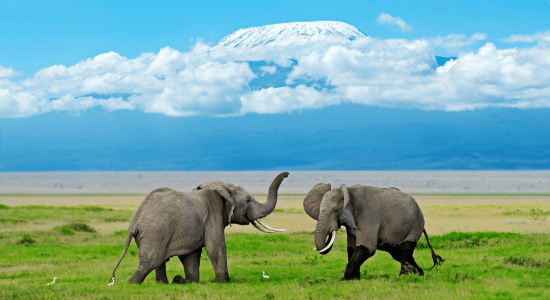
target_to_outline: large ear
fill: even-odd
[[[352,228],[357,228],[352,212],[353,206],[352,208],[352,204],[350,200],[350,196],[349,192],[347,188],[343,183],[340,188],[342,195],[343,193],[344,203],[343,210],[340,216],[340,222]]]
[[[305,212],[313,219],[318,220],[321,202],[325,193],[331,190],[331,186],[328,182],[327,184],[319,183],[312,188],[304,199],[303,204]]]
[[[225,206],[228,217],[228,221],[230,224],[235,206],[235,202],[234,197],[235,193],[235,189],[233,185],[220,181],[211,181],[205,184],[201,184],[192,190],[209,189],[214,190],[220,194],[226,201],[226,205]]]

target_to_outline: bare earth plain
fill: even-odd
[[[483,231],[510,232],[526,234],[535,233],[550,233],[550,194],[413,194],[424,214],[426,223],[425,227],[430,235],[440,235],[455,231],[462,232],[478,232]],[[78,206],[97,205],[111,208],[115,210],[126,210],[135,211],[145,195],[141,194],[129,194],[125,195],[109,194],[62,194],[56,195],[34,194],[19,194],[15,195],[3,194],[0,198],[0,204],[11,206],[27,206],[31,205],[52,206]],[[302,204],[305,194],[280,194],[275,212],[262,220],[273,227],[287,229],[287,233],[310,231],[314,230],[316,222],[304,213]],[[31,222],[19,225],[15,224],[3,224],[0,231],[9,231],[48,230],[63,224],[54,220],[44,222]],[[127,219],[116,222],[89,223],[101,234],[110,234],[114,232],[127,229],[130,221]],[[241,232],[246,233],[259,233],[253,226],[232,225],[226,229],[227,233]],[[266,201],[266,195],[258,194],[253,196],[260,202]]]

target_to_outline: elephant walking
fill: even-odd
[[[242,187],[219,181],[213,181],[200,185],[190,192],[180,192],[167,188],[156,189],[146,196],[136,211],[129,226],[126,244],[122,254],[112,273],[113,278],[118,267],[127,251],[133,237],[139,248],[139,268],[127,282],[141,284],[150,271],[155,270],[157,283],[168,283],[165,264],[172,256],[178,256],[184,267],[185,279],[179,275],[174,278],[173,283],[198,282],[200,261],[203,246],[214,268],[217,281],[221,283],[230,281],[227,265],[227,257],[224,230],[227,225],[232,224],[247,225],[251,223],[258,229],[264,232],[271,233],[282,230],[272,228],[262,223],[259,219],[269,215],[274,209],[277,203],[278,189],[284,178],[288,177],[289,172],[283,172],[274,179],[269,189],[266,203],[259,203]]]
[[[346,227],[348,261],[343,280],[360,279],[360,266],[378,250],[389,252],[395,260],[401,263],[401,270],[400,275],[410,273],[424,275],[424,270],[414,261],[413,252],[423,232],[431,251],[434,264],[431,269],[445,260],[441,257],[436,255],[431,245],[426,231],[424,227],[424,217],[415,200],[409,195],[396,188],[382,188],[360,185],[355,185],[348,188],[344,185],[331,191],[331,185],[320,183],[313,187],[305,198],[303,203],[305,211],[309,216],[318,221],[315,230],[315,245],[319,253],[323,255],[328,253],[331,249],[335,238],[336,232],[342,225]],[[326,244],[327,235],[330,241]]]

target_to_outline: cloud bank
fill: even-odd
[[[28,79],[17,81],[11,79],[19,73],[12,68],[0,66],[0,118],[19,118],[55,111],[67,111],[75,114],[97,106],[109,111],[125,109],[176,116],[203,115],[230,116],[252,113],[284,113],[305,109],[316,109],[345,102],[379,106],[457,111],[493,107],[541,108],[550,106],[550,32],[526,36],[511,36],[507,41],[536,42],[531,47],[498,49],[493,43],[487,43],[472,51],[461,52],[455,60],[451,60],[438,67],[434,55],[434,47],[463,47],[486,39],[485,34],[476,34],[470,37],[459,35],[443,38],[414,40],[396,39],[381,40],[369,37],[353,40],[329,40],[305,44],[238,49],[213,49],[199,41],[190,52],[183,52],[167,47],[156,53],[144,53],[138,57],[129,59],[113,52],[105,53],[70,66],[56,65],[42,69]],[[265,65],[255,69],[249,61],[265,61]],[[281,85],[270,84],[269,76],[280,78]],[[250,82],[261,82],[265,79],[263,86],[252,88]]]

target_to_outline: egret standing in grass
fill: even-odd
[[[111,282],[106,285],[108,286],[113,286],[114,285],[115,277],[112,277],[112,281]]]
[[[265,275],[265,271],[262,271],[263,275],[264,278],[268,279],[271,278],[267,275]]]
[[[58,278],[56,277],[54,277],[52,282],[46,284],[49,285],[53,285],[54,284],[56,279]]]

